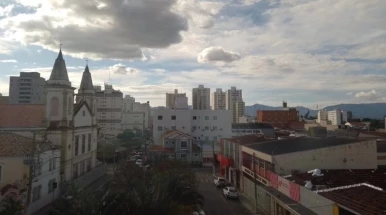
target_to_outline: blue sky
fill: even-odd
[[[43,0],[8,0],[0,2],[0,93],[7,96],[9,76],[16,75],[21,71],[37,71],[47,78],[57,55],[59,44],[63,43],[63,52],[73,86],[79,87],[81,74],[88,58],[95,85],[101,85],[107,80],[126,94],[134,96],[140,102],[150,101],[152,106],[165,105],[165,92],[172,92],[175,88],[191,96],[191,89],[202,83],[213,90],[220,88],[227,89],[234,86],[243,90],[244,99],[247,105],[256,103],[279,106],[284,99],[292,106],[302,105],[313,108],[340,103],[356,103],[385,102],[386,64],[386,0],[238,0],[209,1],[191,0]]]

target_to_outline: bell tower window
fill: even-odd
[[[52,97],[51,100],[50,105],[51,107],[50,112],[50,116],[58,116],[59,114],[59,99],[56,97]]]

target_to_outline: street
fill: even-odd
[[[200,183],[199,188],[199,192],[203,195],[205,199],[203,209],[206,215],[252,215],[245,207],[243,207],[239,200],[227,200],[222,193],[222,189],[215,187],[213,183],[213,174],[211,168],[196,168],[196,173],[198,180]]]

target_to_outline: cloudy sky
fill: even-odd
[[[8,95],[9,76],[16,75],[21,71],[38,71],[47,79],[61,44],[73,87],[79,87],[81,74],[88,58],[95,85],[102,85],[106,80],[125,93],[136,97],[137,101],[143,102],[150,101],[152,106],[165,105],[165,92],[172,92],[175,88],[191,96],[191,89],[201,83],[213,90],[219,88],[227,89],[234,86],[243,90],[244,99],[247,105],[257,103],[269,105],[280,105],[282,100],[287,100],[291,106],[302,105],[313,108],[331,104],[344,103],[384,102],[386,95],[386,0],[216,0],[210,1],[196,0],[1,0],[0,5],[0,93]]]

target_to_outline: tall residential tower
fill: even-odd
[[[205,88],[204,85],[199,85],[199,87],[197,88],[193,88],[192,93],[192,101],[193,109],[196,110],[210,110],[210,88]]]

